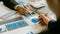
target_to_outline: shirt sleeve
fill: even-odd
[[[48,30],[49,30],[53,29],[56,25],[56,21],[55,20],[51,20],[48,25]]]
[[[15,10],[15,6],[19,4],[14,0],[3,0],[4,5],[13,10]]]

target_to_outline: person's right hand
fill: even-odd
[[[44,23],[47,25],[48,25],[48,24],[51,19],[51,17],[47,14],[40,14],[39,17],[38,17],[40,21],[39,24]]]
[[[30,10],[29,9],[25,9],[24,6],[19,6],[18,5],[17,10],[20,15],[23,15],[27,13],[30,13]]]
[[[17,10],[20,15],[24,15],[26,12],[24,11],[26,11],[24,7],[22,6],[17,6],[16,10]]]

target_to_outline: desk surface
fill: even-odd
[[[13,33],[13,34],[32,34],[32,33],[35,34],[38,33],[46,29],[46,27],[45,26],[41,26],[38,23],[33,23],[33,22],[31,22],[31,20],[32,18],[37,18],[39,16],[36,14],[36,15],[30,16],[28,18],[23,16],[22,16],[23,18],[27,22],[27,24],[29,24],[29,26],[23,27],[22,28],[19,28],[11,31],[8,31],[7,28],[4,25],[1,25],[0,27],[2,27],[2,28],[6,28],[7,32],[2,32],[2,33],[0,33],[0,34],[12,34]],[[5,9],[6,7],[2,9],[2,7],[0,7],[1,8],[0,11],[2,11],[3,10],[3,12],[0,12],[0,13],[2,13],[1,17],[4,14],[11,12],[12,10],[9,9],[7,10],[7,9]],[[45,13],[50,12],[49,16],[51,14],[51,10],[48,7],[43,8],[37,11],[41,11]],[[12,19],[13,18],[19,17],[20,15],[19,14],[16,14],[8,18],[6,20]],[[51,15],[54,19],[55,19],[55,17],[53,17],[53,15]],[[2,31],[5,30],[5,29],[2,30]],[[3,20],[0,20],[3,21]],[[8,11],[10,11],[8,12]],[[0,5],[1,6],[1,5]],[[4,6],[3,7],[4,7]],[[1,9],[2,9],[2,10]],[[48,9],[48,10],[47,9]],[[4,11],[5,11],[5,12]],[[6,12],[7,11],[7,12]],[[6,13],[5,12],[6,12]]]

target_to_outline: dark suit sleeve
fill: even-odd
[[[15,10],[15,6],[19,4],[14,0],[3,0],[4,5],[13,10]]]
[[[56,21],[55,20],[51,20],[48,25],[48,30],[38,33],[39,34],[47,34],[52,33],[52,30],[53,32],[56,26]]]
[[[50,30],[54,28],[55,26],[56,28],[56,21],[52,20],[51,20],[48,25],[48,29]]]

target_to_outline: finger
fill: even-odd
[[[45,16],[45,14],[40,14],[39,19],[43,18],[41,19],[45,20],[49,17]]]
[[[48,12],[45,16],[49,19],[51,19],[51,17],[52,16],[48,15]]]
[[[44,19],[48,17],[45,16],[45,14],[41,14],[41,16],[40,17]]]
[[[38,17],[38,20],[42,20],[42,18],[40,17]]]
[[[26,13],[30,13],[30,10],[26,10]]]
[[[43,14],[40,16],[45,23],[46,19],[49,19]]]
[[[44,15],[47,16],[48,16],[48,12],[47,14]]]
[[[42,24],[44,22],[41,20],[40,19],[39,24]]]

